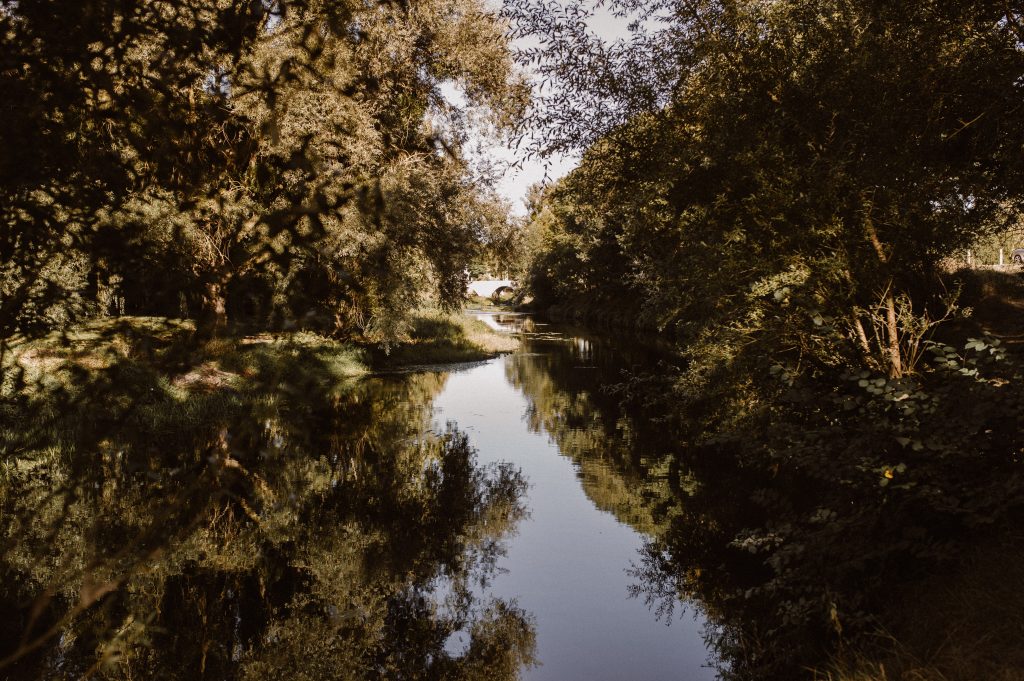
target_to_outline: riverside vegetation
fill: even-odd
[[[670,607],[677,595],[696,595],[715,625],[711,640],[727,661],[728,678],[791,678],[818,673],[855,678],[1021,678],[1019,598],[1007,597],[1001,582],[1019,580],[1022,469],[1019,273],[985,276],[944,266],[956,253],[1018,230],[1023,189],[1020,159],[1024,22],[1017,4],[981,2],[721,2],[714,0],[605,3],[613,11],[640,19],[629,36],[607,46],[586,29],[587,8],[522,0],[509,5],[520,32],[538,40],[528,54],[552,86],[529,114],[537,150],[580,149],[583,161],[566,179],[534,191],[527,239],[533,255],[527,276],[538,306],[582,321],[656,330],[677,343],[676,357],[660,368],[636,370],[609,389],[672,434],[664,456],[669,491],[653,508],[671,508],[640,569],[639,594]]]
[[[430,400],[445,383],[442,375],[352,380],[365,369],[357,354],[315,336],[209,344],[183,364],[189,329],[124,323],[109,344],[81,333],[71,337],[65,352],[46,345],[26,351],[27,371],[46,369],[45,377],[15,397],[6,391],[0,443],[10,455],[3,470],[4,545],[1,598],[4,678],[264,678],[299,673],[304,678],[388,678],[410,674],[437,674],[447,678],[514,678],[533,653],[533,631],[528,614],[506,601],[475,599],[469,587],[493,572],[503,539],[523,513],[524,480],[509,466],[479,466],[464,435],[453,429],[437,435],[430,430]],[[457,655],[443,645],[455,632],[464,632],[469,645]]]
[[[504,537],[522,514],[523,479],[510,467],[481,467],[462,433],[431,433],[428,406],[444,379],[430,375],[398,380],[353,377],[402,361],[413,345],[417,362],[484,358],[509,343],[456,316],[467,268],[490,254],[509,218],[486,173],[468,163],[462,150],[471,124],[506,129],[525,104],[525,84],[515,71],[500,17],[476,0],[425,2],[98,2],[0,2],[0,146],[0,453],[0,678],[339,678],[394,678],[397,674],[512,679],[532,655],[533,633],[528,615],[507,602],[474,600],[467,585],[489,578]],[[466,105],[454,107],[440,92],[442,82],[462,89]],[[444,649],[447,637],[464,633],[468,646],[457,655]]]

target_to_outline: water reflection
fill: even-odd
[[[739,679],[782,678],[820,660],[837,635],[828,607],[860,593],[857,584],[822,580],[834,558],[862,559],[872,523],[822,523],[822,498],[857,500],[795,469],[767,471],[722,443],[687,448],[675,422],[658,417],[658,388],[669,369],[657,348],[628,338],[606,339],[516,315],[488,315],[483,318],[525,340],[521,352],[461,370],[382,377],[344,384],[324,380],[331,368],[298,347],[286,363],[254,351],[245,362],[220,361],[223,369],[246,378],[245,388],[198,390],[220,375],[211,370],[183,382],[125,361],[5,401],[0,478],[0,659],[0,678],[337,679],[708,679],[716,673]],[[737,541],[761,527],[800,539],[765,547]],[[776,519],[807,517],[800,535]],[[858,626],[847,610],[839,610],[842,626]],[[870,521],[878,511],[848,503]],[[673,617],[683,605],[693,617]]]
[[[661,348],[642,339],[591,336],[580,330],[557,325],[531,326],[528,320],[495,318],[496,323],[525,340],[524,352],[505,359],[506,379],[527,398],[526,418],[529,428],[550,438],[561,455],[572,460],[580,486],[594,506],[643,534],[644,540],[632,557],[628,592],[650,609],[649,620],[673,623],[675,645],[687,645],[696,633],[685,613],[698,616],[701,659],[713,668],[713,677],[771,680],[785,666],[786,650],[767,651],[757,646],[765,630],[786,625],[775,616],[777,603],[761,594],[753,599],[747,590],[769,578],[771,570],[761,557],[731,542],[743,529],[763,522],[764,508],[753,492],[764,486],[763,471],[745,468],[723,448],[698,452],[687,448],[672,422],[658,417],[663,411],[656,406],[659,383],[668,368]],[[793,626],[790,641],[805,650],[821,646],[808,630]],[[698,678],[708,671],[695,669],[693,653],[677,667],[682,678]],[[637,664],[637,678],[649,678],[649,661]],[[792,674],[800,668],[785,667]]]
[[[525,350],[504,360],[505,379],[522,395],[528,430],[550,439],[556,452],[572,461],[576,480],[593,505],[647,536],[631,571],[631,593],[651,608],[650,619],[672,620],[683,605],[703,618],[703,637],[719,678],[747,681],[809,677],[848,651],[897,660],[915,679],[918,651],[960,664],[956,651],[920,632],[956,631],[958,612],[985,620],[1014,599],[1003,593],[997,606],[978,577],[964,557],[974,546],[991,547],[1019,511],[1019,456],[1008,457],[1016,415],[985,416],[1014,395],[1000,381],[961,382],[949,376],[928,398],[932,415],[915,450],[902,445],[886,427],[884,407],[850,411],[836,405],[846,398],[858,404],[856,391],[826,383],[788,392],[773,409],[758,411],[729,437],[706,438],[671,401],[681,394],[670,365],[658,362],[658,351],[626,337],[610,341],[567,329],[496,317],[495,322],[524,337]],[[644,639],[620,646],[609,633],[605,647],[589,653],[606,661],[597,678],[626,678],[605,673],[623,655],[643,651],[634,662],[632,678],[674,678],[655,670],[661,654],[646,629]],[[957,644],[1002,673],[1013,664],[1014,644],[996,643],[998,626],[985,621],[973,637]],[[537,614],[539,658],[546,661],[545,637],[577,643],[577,632],[545,630],[545,598],[583,613],[586,607],[559,592],[522,602]],[[617,585],[609,579],[602,590],[610,608],[598,626],[610,631],[627,610],[615,601]],[[957,582],[925,581],[926,574],[969,565],[959,576],[972,587],[955,592]],[[574,565],[575,582],[561,587],[578,590],[595,577],[587,565]],[[676,674],[685,679],[695,674],[692,656],[677,661]],[[583,550],[560,535],[562,545],[536,543],[551,552]],[[939,622],[917,627],[921,610],[941,613]],[[512,569],[513,574],[529,561],[545,562],[544,549],[537,549]],[[1016,551],[1000,549],[984,554],[1004,563]],[[678,631],[669,646],[687,644],[692,631]],[[890,638],[877,633],[893,622],[904,630]],[[702,410],[712,399],[698,395],[687,404]],[[593,532],[597,522],[585,520],[575,529],[581,534]],[[920,678],[943,678],[938,666],[921,672]],[[543,591],[521,580],[515,586],[523,593]],[[917,643],[913,653],[902,647],[908,631]],[[977,408],[970,419],[956,421],[957,411]],[[572,492],[563,487],[550,496],[569,499]],[[888,484],[906,472],[896,493]],[[573,505],[573,516],[586,518],[586,512]],[[558,508],[545,518],[556,524]],[[962,395],[978,398],[969,407]],[[976,678],[973,666],[962,678]],[[932,593],[936,584],[950,593]]]
[[[582,487],[595,505],[640,532],[653,537],[663,528],[672,498],[688,489],[692,479],[680,475],[666,431],[640,422],[624,408],[622,392],[611,389],[629,379],[638,368],[656,369],[663,351],[656,344],[627,338],[616,340],[592,336],[579,329],[539,322],[523,315],[493,315],[495,325],[524,339],[523,351],[505,359],[506,379],[527,398],[526,421],[531,432],[547,434],[554,442],[560,454],[573,461]]]
[[[633,353],[616,350],[611,344],[566,328],[530,323],[529,318],[495,316],[493,320],[523,337],[524,349],[495,363],[454,374],[437,401],[440,422],[453,418],[468,433],[484,461],[512,460],[530,480],[530,519],[523,522],[500,564],[508,572],[497,576],[490,594],[515,599],[534,616],[537,628],[537,656],[540,666],[524,673],[531,680],[710,679],[716,674],[709,668],[699,609],[689,607],[690,616],[675,620],[670,628],[655,619],[642,600],[630,598],[630,566],[639,560],[645,536],[659,532],[668,517],[663,502],[671,493],[672,484],[662,433],[640,430],[620,415],[621,395],[611,394],[602,387],[625,379],[622,370],[657,359],[657,350],[634,344]]]
[[[529,615],[510,601],[476,596],[476,589],[491,579],[505,539],[523,515],[524,478],[510,465],[480,465],[464,434],[452,428],[436,434],[430,430],[429,405],[448,378],[443,373],[370,380],[347,386],[326,385],[312,356],[282,371],[256,361],[251,390],[185,393],[135,366],[113,366],[90,386],[39,392],[29,399],[5,401],[5,415],[20,426],[3,430],[4,467],[0,481],[0,512],[4,518],[0,574],[0,677],[10,679],[77,678],[244,679],[286,678],[327,679],[512,679],[531,659],[535,636]],[[459,631],[468,645],[450,652],[444,644]]]

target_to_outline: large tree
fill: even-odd
[[[582,147],[589,151],[571,184],[576,203],[592,210],[592,243],[607,243],[602,264],[624,270],[626,298],[645,293],[650,313],[662,326],[701,323],[749,330],[753,334],[816,335],[814,319],[831,318],[868,363],[898,377],[907,371],[908,351],[899,344],[909,330],[900,318],[927,314],[920,293],[937,260],[1016,212],[1022,193],[1020,153],[1024,130],[1017,122],[1024,62],[1018,7],[999,2],[935,2],[893,3],[840,0],[814,2],[665,1],[652,4],[605,2],[626,13],[652,10],[660,20],[629,40],[606,46],[587,33],[576,8],[553,13],[529,2],[509,3],[522,32],[542,34],[542,74],[556,85],[530,119],[547,132],[537,150]],[[764,293],[797,302],[803,317],[764,310]],[[615,295],[616,281],[599,275],[590,279],[597,288]],[[928,315],[941,317],[946,308],[932,301]],[[579,115],[598,102],[601,116]],[[790,325],[770,329],[781,318]]]
[[[277,2],[147,2],[130,5],[100,0],[71,6],[56,2],[4,2],[0,20],[5,157],[0,172],[4,282],[3,334],[49,325],[89,307],[97,290],[114,280],[131,281],[137,289],[167,288],[189,300],[205,333],[214,333],[226,323],[229,292],[247,278],[271,281],[316,262],[341,292],[326,302],[346,300],[353,309],[338,317],[391,330],[409,302],[398,290],[427,286],[450,302],[476,234],[455,208],[474,189],[459,147],[465,136],[465,116],[441,95],[441,83],[453,82],[500,127],[510,125],[522,105],[524,91],[514,74],[500,18],[477,0],[361,3],[348,0]],[[174,266],[148,269],[162,251],[173,254]],[[173,274],[170,281],[146,274]]]

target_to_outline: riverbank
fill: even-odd
[[[714,361],[723,348],[704,342],[683,324],[660,330],[681,358],[676,372],[639,369],[611,393],[624,395],[622,410],[641,404],[630,432],[677,423],[669,439],[685,443],[666,464],[702,484],[674,500],[680,514],[656,539],[645,573],[653,586],[640,591],[653,599],[682,590],[707,605],[719,633],[713,642],[730,664],[729,679],[810,678],[833,681],[966,681],[980,678],[1023,679],[1019,641],[1024,632],[1024,602],[1016,591],[1024,547],[1017,529],[1022,521],[1020,460],[1022,351],[1024,342],[1024,280],[1016,273],[964,270],[947,275],[948,292],[959,291],[956,316],[938,326],[916,371],[896,381],[877,371],[820,368],[814,375],[788,374],[785,353],[746,357],[746,362]],[[634,308],[578,298],[547,310],[549,318],[618,330],[650,327]]]
[[[871,645],[843,649],[830,669],[815,676],[818,681],[971,681],[978,679],[1017,681],[1024,679],[1024,648],[1019,644],[1024,633],[1024,597],[1019,588],[1024,578],[1024,537],[1016,523],[991,531],[978,540],[954,568],[930,574],[907,588],[894,589],[891,606],[883,618],[886,628],[877,632]]]
[[[7,413],[0,431],[0,446],[42,453],[59,442],[75,439],[80,431],[93,432],[102,440],[104,427],[116,432],[126,425],[134,433],[164,438],[168,445],[186,452],[194,444],[181,434],[214,429],[225,423],[247,422],[246,414],[268,409],[303,408],[353,391],[362,378],[411,366],[452,364],[484,360],[515,349],[519,343],[464,315],[448,315],[428,310],[416,316],[409,338],[386,349],[371,345],[339,341],[310,332],[264,333],[238,333],[202,343],[194,341],[194,326],[190,321],[151,317],[126,317],[92,320],[67,331],[28,341],[16,342],[0,361],[2,367],[0,391]]]
[[[386,348],[379,346],[364,346],[370,370],[393,370],[411,366],[434,365],[480,361],[516,350],[520,343],[509,335],[498,333],[479,320],[473,319],[465,314],[447,314],[430,310],[415,317],[407,340]]]
[[[1009,349],[1024,344],[1024,272],[1015,266],[1005,270],[965,268],[948,272],[943,275],[944,286],[950,291],[960,288],[962,293],[958,303],[962,313],[959,318],[946,322],[938,328],[938,340],[958,342],[972,335],[987,334],[1003,339]],[[656,335],[673,342],[685,343],[692,338],[687,322],[665,325],[655,312],[648,310],[636,299],[603,300],[582,296],[547,303],[526,305],[522,310],[539,314],[555,322],[597,330],[616,331],[625,330]]]
[[[412,365],[457,363],[478,361],[516,350],[519,341],[498,333],[483,323],[462,314],[447,314],[431,310],[416,314],[407,338],[388,346],[356,342],[343,342],[311,332],[250,333],[236,332],[198,345],[193,341],[194,325],[191,321],[152,317],[123,317],[92,320],[67,331],[28,341],[15,342],[8,357],[3,358],[7,393],[23,388],[54,387],[55,382],[70,384],[88,374],[100,373],[127,362],[138,370],[145,368],[157,372],[172,390],[192,392],[222,389],[242,390],[261,369],[276,368],[280,373],[294,372],[302,362],[318,367],[324,381],[339,381]]]
[[[388,352],[370,345],[339,341],[308,332],[237,334],[196,344],[192,322],[154,317],[125,317],[90,321],[65,332],[14,344],[2,361],[0,396],[0,451],[18,452],[24,466],[48,466],[55,460],[77,461],[75,451],[97,451],[112,457],[114,452],[164,450],[168,460],[164,465],[171,470],[216,444],[220,433],[231,433],[233,442],[265,440],[267,424],[299,421],[298,414],[319,413],[341,400],[352,400],[364,379],[408,365],[445,364],[483,360],[515,349],[517,342],[464,315],[446,315],[431,311],[419,314],[407,341],[393,345]]]

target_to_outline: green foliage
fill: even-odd
[[[996,2],[737,2],[662,0],[657,2],[547,3],[520,0],[505,9],[521,33],[540,40],[523,55],[552,84],[528,117],[544,131],[533,141],[536,151],[582,150],[581,166],[541,196],[532,209],[530,282],[539,304],[577,311],[611,310],[607,316],[664,332],[679,342],[677,370],[631,380],[622,394],[639,396],[682,444],[673,457],[699,482],[638,570],[641,594],[671,605],[680,594],[699,598],[712,623],[711,638],[734,678],[791,678],[850,640],[861,643],[881,622],[891,590],[913,581],[923,571],[957,563],[972,535],[1009,524],[1020,508],[1020,360],[965,319],[977,301],[941,272],[940,261],[998,234],[1018,220],[1024,185],[1019,153],[1024,128],[1016,122],[1024,55],[1020,6]],[[606,46],[586,30],[586,17],[596,4],[639,19],[630,38]]]
[[[562,85],[538,113],[548,144],[585,147],[582,166],[547,198],[548,210],[535,216],[542,243],[533,269],[538,295],[551,303],[594,300],[635,309],[641,323],[692,338],[743,335],[737,344],[763,356],[767,348],[809,344],[815,335],[814,314],[831,317],[848,341],[836,350],[855,363],[863,350],[858,328],[868,323],[858,314],[882,301],[887,309],[905,294],[919,317],[935,305],[934,263],[1013,215],[1021,186],[1014,149],[1022,130],[1005,125],[1021,60],[1015,19],[1001,20],[1007,9],[998,3],[922,3],[913,10],[874,3],[679,3],[666,0],[652,8],[665,17],[663,27],[599,49],[573,19],[585,10],[545,11],[529,2],[513,3],[510,12],[523,31],[541,33],[551,55],[573,54],[572,60],[542,59],[541,71]],[[762,315],[750,292],[800,272],[790,303],[804,312],[782,320]],[[868,354],[881,358],[894,376],[905,372],[892,348],[901,330],[887,324],[881,338],[866,337]],[[627,77],[627,67],[656,62],[653,73],[673,72],[653,101],[644,78]],[[564,109],[597,98],[608,100],[613,122],[580,114],[569,121]],[[639,7],[624,1],[612,5],[628,11]]]
[[[119,2],[101,2],[69,7],[57,2],[3,3],[0,32],[3,41],[4,161],[0,166],[2,307],[0,335],[47,329],[95,312],[175,315],[197,318],[203,336],[221,331],[229,315],[279,327],[300,325],[385,340],[401,335],[410,313],[426,295],[451,308],[460,300],[465,268],[482,242],[487,201],[474,184],[460,148],[466,137],[466,114],[441,96],[441,83],[454,83],[466,93],[468,104],[500,129],[509,126],[522,109],[525,89],[514,72],[500,19],[475,0],[430,0],[414,4],[306,1],[167,3],[155,0],[126,11]]]
[[[667,610],[680,594],[698,599],[713,624],[710,641],[728,663],[730,679],[796,674],[801,667],[810,668],[846,645],[860,651],[873,650],[872,634],[889,628],[901,613],[891,608],[892,595],[908,588],[925,574],[958,568],[980,538],[997,537],[1019,512],[1024,480],[1020,473],[1022,377],[1019,358],[1004,351],[997,338],[971,338],[959,347],[933,342],[917,376],[895,379],[869,370],[809,379],[790,366],[778,365],[759,380],[776,387],[774,398],[703,413],[717,416],[716,427],[699,434],[694,429],[709,422],[676,416],[688,446],[676,455],[699,484],[678,502],[680,511],[669,530],[652,542],[638,572],[637,592]],[[704,403],[698,398],[687,403],[696,410]],[[667,402],[662,408],[675,412],[677,406]]]

